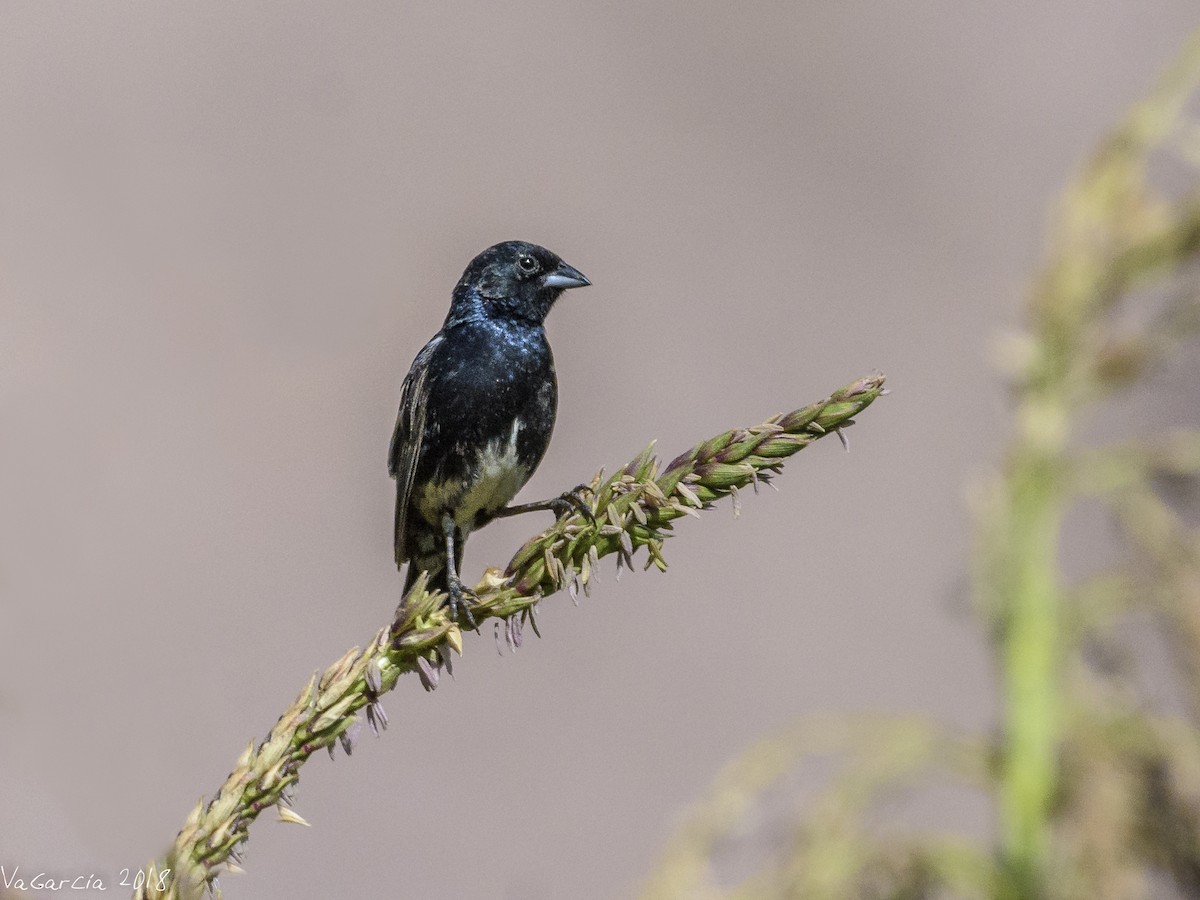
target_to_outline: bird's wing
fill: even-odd
[[[394,524],[394,546],[395,560],[398,568],[407,560],[404,551],[406,520],[412,486],[423,435],[427,396],[426,386],[432,357],[443,338],[439,335],[428,342],[415,359],[402,387],[400,405],[389,451],[389,472],[396,481],[397,491]]]

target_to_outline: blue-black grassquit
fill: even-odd
[[[429,571],[431,588],[445,589],[456,606],[465,594],[458,576],[467,535],[499,516],[536,509],[559,509],[563,499],[512,507],[507,505],[530,478],[547,449],[556,416],[557,384],[552,353],[544,329],[544,319],[563,290],[589,285],[588,279],[548,249],[526,242],[508,241],[484,250],[468,266],[453,291],[450,309],[442,328],[420,351],[403,383],[399,412],[389,452],[389,470],[397,485],[394,536],[396,566],[408,563],[405,592],[421,571]]]

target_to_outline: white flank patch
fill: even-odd
[[[484,510],[492,512],[508,504],[528,479],[530,472],[518,464],[517,443],[520,422],[515,419],[508,440],[498,440],[488,444],[479,454],[476,462],[479,479],[467,492],[460,503],[456,512],[456,522],[465,534],[470,530],[478,513]]]

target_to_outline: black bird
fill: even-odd
[[[390,447],[389,470],[397,485],[394,537],[396,566],[409,562],[404,591],[409,589],[421,571],[429,571],[429,587],[446,591],[455,609],[467,593],[458,578],[467,536],[497,517],[541,509],[560,513],[570,496],[513,507],[507,505],[532,475],[548,447],[556,415],[557,385],[553,358],[544,329],[544,319],[563,290],[590,285],[589,279],[546,248],[520,241],[507,241],[485,250],[471,261],[453,291],[449,313],[440,331],[419,351],[403,384],[399,412]]]

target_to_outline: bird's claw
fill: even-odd
[[[581,484],[570,490],[565,492],[550,502],[551,508],[557,518],[561,519],[573,511],[577,512],[589,521],[593,525],[597,524],[593,509],[584,498],[584,492],[591,493],[591,487],[585,484]]]
[[[471,612],[471,601],[478,601],[478,595],[471,589],[467,587],[456,577],[451,577],[448,583],[448,605],[451,617],[457,619],[460,611],[468,626],[474,630],[478,630],[478,626]]]

